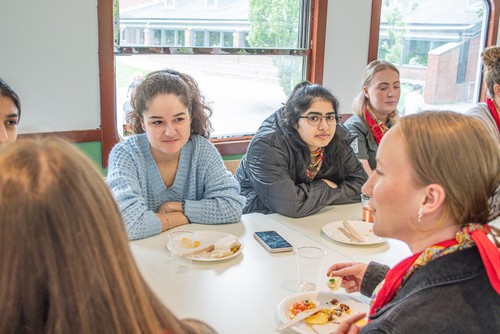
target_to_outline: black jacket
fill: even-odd
[[[247,198],[244,213],[258,212],[266,214],[277,212],[286,216],[295,217],[302,217],[315,213],[327,205],[351,203],[360,201],[361,188],[367,179],[367,175],[362,165],[356,157],[350,145],[356,135],[351,135],[343,125],[338,124],[335,135],[339,140],[345,154],[334,158],[341,159],[342,171],[335,171],[329,175],[321,175],[322,171],[328,167],[323,164],[320,172],[312,182],[308,183],[301,179],[298,166],[303,166],[307,164],[297,151],[297,147],[292,145],[290,137],[281,127],[279,122],[282,112],[282,108],[265,120],[253,138],[241,163],[234,175],[241,185],[241,194]],[[321,178],[329,179],[338,185],[337,189],[330,188]]]
[[[500,296],[491,285],[477,247],[474,247],[458,251],[436,258],[417,270],[397,293],[392,301],[377,311],[370,322],[360,330],[359,334],[378,333],[404,334],[421,333],[451,334],[464,333],[485,334],[500,333]],[[363,279],[361,292],[366,295],[370,295],[374,287],[382,280],[385,275],[387,268],[376,263],[371,262]]]

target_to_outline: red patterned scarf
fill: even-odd
[[[364,112],[366,121],[370,130],[374,137],[377,144],[379,144],[383,136],[389,129],[393,124],[393,119],[396,114],[394,111],[389,114],[388,118],[389,122],[385,124],[380,120],[376,116],[372,109],[367,105]]]
[[[500,114],[493,100],[487,97],[486,102],[493,117],[496,123],[498,129],[500,132]]]
[[[488,239],[487,235],[490,231],[488,225],[473,224],[469,224],[456,233],[456,237],[436,244],[400,262],[392,269],[387,274],[384,281],[379,286],[380,290],[374,292],[375,299],[370,309],[370,315],[374,314],[377,310],[390,302],[398,291],[415,271],[434,259],[444,255],[476,245],[478,249],[489,279],[491,284],[496,292],[500,295],[500,252],[494,244]]]

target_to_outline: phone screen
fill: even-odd
[[[263,231],[261,232],[255,232],[256,237],[258,238],[267,245],[270,249],[271,250],[279,250],[277,249],[289,250],[293,249],[292,245],[288,242],[280,235],[275,231]]]

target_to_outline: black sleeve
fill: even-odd
[[[367,269],[363,278],[362,283],[360,289],[360,293],[366,296],[370,297],[375,289],[384,279],[386,275],[390,268],[387,266],[373,261],[368,264]]]

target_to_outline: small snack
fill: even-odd
[[[330,275],[330,277],[327,284],[329,288],[333,291],[338,290],[342,282],[342,278],[343,277]]]
[[[327,324],[325,323],[329,322],[329,318],[328,314],[322,311],[321,311],[317,313],[316,313],[309,317],[305,319],[305,322],[308,324],[312,325],[314,324],[318,325]]]
[[[235,253],[240,249],[241,245],[238,239],[233,235],[228,235],[228,236],[220,239],[215,243],[214,248],[210,255],[210,258],[221,258],[226,257]]]

